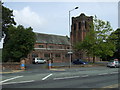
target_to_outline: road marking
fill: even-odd
[[[36,80],[32,80],[28,81],[25,81],[15,82],[3,83],[3,85],[8,84],[16,84],[23,83],[34,82]]]
[[[53,74],[50,74],[45,77],[41,79],[44,80],[51,76]]]
[[[70,77],[65,77],[59,78],[55,78],[52,80],[56,80],[65,79],[76,78],[81,77],[79,76],[74,76]]]
[[[97,74],[100,75],[105,75],[109,73],[100,73],[102,74]]]
[[[117,72],[111,72],[113,73],[109,73],[112,74],[119,73]]]
[[[49,70],[58,71],[65,71],[65,69],[51,69]]]
[[[1,81],[0,83],[6,82],[17,78],[24,77],[22,76],[18,76],[8,79]]]
[[[101,88],[118,88],[120,85],[120,84],[116,84],[112,85],[103,87]]]
[[[13,70],[10,72],[0,72],[0,74],[6,74],[19,72],[26,71],[24,70]]]
[[[88,77],[90,75],[83,75],[85,76],[80,76],[83,77]]]

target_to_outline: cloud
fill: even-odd
[[[13,13],[14,14],[16,23],[19,25],[19,24],[24,26],[27,27],[32,27],[34,31],[38,31],[45,26],[46,22],[46,20],[42,17],[40,17],[37,13],[32,11],[30,7],[25,7],[21,10],[14,10]]]

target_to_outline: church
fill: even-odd
[[[91,26],[92,23],[93,25],[93,17],[91,16],[87,16],[83,13],[81,13],[80,16],[76,17],[72,17],[71,33],[70,39],[71,37],[71,43],[72,47],[76,44],[79,42],[83,41],[85,37],[90,30]],[[74,52],[72,56],[73,59],[77,58],[84,59],[88,58],[85,53],[86,52],[80,51],[82,52]],[[75,51],[74,48],[72,48],[73,50],[74,51]]]
[[[88,32],[89,32],[91,25],[90,27],[89,22],[93,23],[93,17],[91,16],[87,16],[83,13],[81,13],[80,16],[74,17],[72,17],[72,23],[71,27],[70,38],[66,36],[54,35],[50,34],[36,33],[36,42],[34,46],[34,50],[28,55],[28,59],[30,60],[30,63],[32,63],[33,58],[38,57],[48,60],[49,59],[53,60],[51,61],[53,62],[69,62],[70,56],[68,53],[70,50],[70,45],[74,45],[78,42],[79,42],[83,41],[87,33]],[[72,59],[79,58],[84,59],[86,58],[83,52],[74,52],[74,50],[72,47],[72,53],[73,51],[72,58]]]

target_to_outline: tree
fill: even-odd
[[[4,6],[3,7],[3,3],[1,4],[2,6],[2,26],[1,24],[2,28],[2,38],[5,34],[5,38],[4,41],[6,44],[6,40],[9,39],[8,34],[7,36],[8,28],[12,25],[16,25],[16,22],[14,20],[13,10],[11,10],[8,8]],[[1,42],[1,38],[0,40]]]
[[[36,38],[35,37],[35,33],[33,32],[31,27],[27,28],[25,28],[21,25],[20,25],[16,27],[15,27],[11,25],[8,29],[8,36],[9,38],[4,45],[3,52],[3,61],[5,62],[10,61],[19,62],[21,58],[27,57],[27,56],[31,51],[32,50],[33,50]]]
[[[2,4],[2,29],[4,33],[6,33],[9,26],[14,25],[16,25],[16,22],[14,21],[13,10],[8,9],[10,8],[4,7]]]
[[[94,18],[94,22],[92,26],[92,24],[90,24],[91,26],[90,32],[88,32],[84,40],[82,41],[84,42],[80,42],[74,47],[78,50],[81,50],[86,52],[88,56],[92,56],[93,58],[93,62],[95,62],[95,56],[102,57],[106,57],[108,55],[112,56],[114,52],[115,49],[115,45],[112,43],[108,41],[107,41],[109,34],[112,30],[112,29],[109,22],[108,21],[106,22],[102,20],[98,19],[97,19],[96,15]]]
[[[0,42],[2,38],[2,4],[0,0]]]
[[[120,28],[118,28],[118,29],[111,33],[108,39],[110,42],[114,43],[116,47],[116,51],[114,53],[114,57],[120,59]]]

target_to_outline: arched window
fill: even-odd
[[[76,22],[74,25],[74,30],[76,30]]]
[[[79,22],[79,24],[78,28],[81,29],[81,22]]]
[[[87,22],[85,20],[85,27],[87,30]]]

